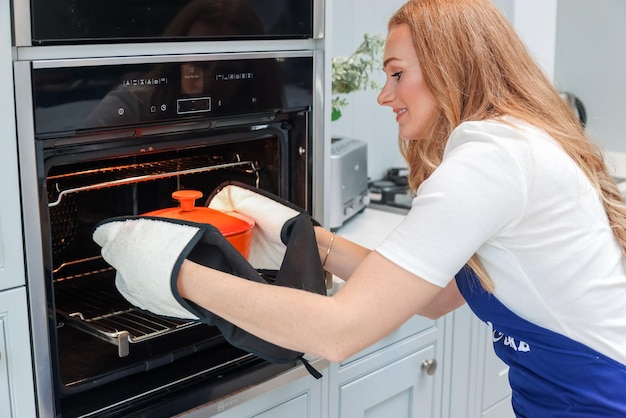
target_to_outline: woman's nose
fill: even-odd
[[[381,90],[377,97],[377,101],[379,105],[384,106],[390,106],[390,102],[392,97],[392,95],[389,88],[387,83],[385,83],[385,84]]]

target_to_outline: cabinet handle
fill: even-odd
[[[427,373],[430,376],[434,374],[437,368],[437,362],[435,358],[427,360],[423,360],[421,364],[421,369]]]

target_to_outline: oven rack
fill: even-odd
[[[117,346],[119,358],[129,356],[131,345],[140,343],[202,324],[198,322],[161,317],[137,308],[128,303],[116,289],[114,284],[115,272],[111,267],[68,279],[58,280],[55,285],[55,295],[56,311],[66,321],[66,325],[73,326],[91,335]]]
[[[234,161],[227,162],[221,161],[216,163],[201,157],[188,157],[156,162],[145,162],[106,167],[48,176],[47,180],[49,193],[57,198],[49,199],[48,207],[54,207],[60,204],[64,196],[80,192],[124,185],[145,181],[154,180],[231,168],[239,168],[256,175],[257,186],[259,181],[259,168],[257,163],[250,161],[241,161],[238,155],[235,155]]]

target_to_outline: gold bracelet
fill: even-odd
[[[331,236],[330,242],[322,265],[322,266],[325,270],[325,266],[332,248],[332,247],[336,233],[333,232]]]
[[[330,241],[322,266],[324,270],[325,276],[326,289],[332,289],[333,283],[333,274],[325,270],[325,266],[329,255],[331,251],[335,236],[335,233],[332,233]]]

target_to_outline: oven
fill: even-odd
[[[107,44],[137,42],[165,42],[185,40],[204,40],[215,41],[309,39],[320,36],[320,27],[323,14],[323,0],[143,0],[139,1],[113,0],[90,2],[75,0],[24,0],[15,3],[16,46]]]
[[[170,194],[179,189],[195,189],[207,196],[225,180],[236,180],[261,188],[295,203],[313,213],[321,200],[313,158],[321,146],[312,139],[322,137],[315,113],[320,100],[314,88],[318,63],[315,51],[262,52],[26,61],[15,62],[16,101],[18,118],[18,142],[29,301],[39,417],[171,416],[237,392],[293,368],[295,364],[271,364],[228,344],[215,328],[195,322],[167,319],[133,307],[123,299],[114,286],[115,271],[100,257],[99,248],[91,239],[94,226],[103,219],[123,215],[135,215],[176,205]]]

